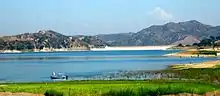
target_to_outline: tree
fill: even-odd
[[[210,36],[211,41],[216,41],[216,38],[214,36]]]
[[[188,44],[184,46],[189,47],[192,46]]]
[[[193,46],[199,46],[199,43],[193,43]]]
[[[176,46],[180,47],[184,47],[181,43]]]
[[[216,36],[216,40],[220,40],[220,36]]]
[[[213,51],[216,45],[215,43],[216,39],[214,36],[210,36],[211,41],[210,39],[211,43],[211,45],[213,49]]]
[[[203,39],[199,44],[202,46],[211,46],[213,44],[211,42],[213,41],[210,39]]]
[[[5,46],[4,47],[4,43],[5,43],[3,39],[0,39],[0,50],[3,50]]]

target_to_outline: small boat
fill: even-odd
[[[49,77],[52,79],[66,79],[67,80],[68,79],[68,75],[64,73],[58,72],[60,73],[53,72],[51,76]]]

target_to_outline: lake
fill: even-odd
[[[21,82],[44,81],[50,81],[50,76],[52,72],[64,72],[73,76],[84,75],[94,75],[98,73],[112,72],[120,70],[156,70],[163,69],[167,67],[167,65],[179,63],[201,62],[206,61],[220,59],[218,58],[189,58],[169,57],[163,56],[163,55],[179,51],[175,50],[147,50],[145,51],[89,51],[67,52],[58,52],[36,53],[31,52],[25,53],[14,53],[0,54],[0,81],[15,82]]]

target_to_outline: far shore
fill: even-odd
[[[75,51],[90,51],[87,49],[45,49],[47,50],[43,49],[39,50],[41,49],[35,49],[33,50],[0,50],[0,53],[17,53],[30,52],[62,52]]]
[[[179,52],[175,53],[165,54],[164,56],[178,57],[182,58],[180,57],[216,57],[220,56],[220,49],[217,48],[215,49],[210,48],[200,49],[199,50],[195,48],[190,48],[192,49],[184,49],[184,51],[183,52]]]
[[[220,60],[215,60],[217,61],[210,61],[198,63],[194,63],[184,64],[174,64],[169,67],[172,69],[182,69],[197,68],[219,68],[220,66]]]
[[[81,47],[77,48],[64,48],[58,49],[50,48],[52,49],[48,48],[41,49],[25,50],[0,50],[0,53],[15,53],[30,52],[58,52],[73,51],[116,51],[131,50],[169,50],[169,48],[170,48],[175,45],[161,45],[159,46],[115,46],[111,47],[97,48],[79,48]]]
[[[201,55],[187,53],[185,52],[179,52],[175,53],[166,54],[163,56],[176,57],[181,57],[179,58],[186,57],[218,57],[214,55],[207,55],[199,54]]]

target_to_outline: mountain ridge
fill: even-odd
[[[180,41],[184,44],[189,44],[198,43],[198,41],[202,40],[203,37],[205,37],[213,35],[220,35],[220,28],[219,26],[215,26],[207,25],[195,20],[191,20],[189,21],[184,22],[180,22],[174,23],[176,22],[171,22],[161,25],[153,25],[143,29],[135,33],[132,33],[114,34],[114,37],[111,35],[113,34],[105,35],[97,35],[98,37],[99,38],[104,41],[110,43],[110,45],[115,46],[135,46],[158,45],[164,45],[175,44],[175,42]],[[186,40],[189,41],[196,41],[194,42],[184,42],[184,38],[188,37],[187,36],[191,36],[190,38],[194,40],[188,40],[189,38]],[[118,37],[118,39],[110,39],[117,37]]]
[[[199,43],[202,39],[207,38],[210,36],[215,36],[219,35],[220,37],[220,26],[215,26],[207,25],[195,20],[189,20],[191,21],[181,22],[171,22],[161,25],[153,25],[147,28],[145,28],[137,32],[122,33],[108,34],[102,34],[91,36],[80,35],[72,36],[67,36],[59,33],[52,30],[41,30],[35,33],[26,33],[18,35],[6,36],[0,37],[0,50],[25,50],[42,49],[46,48],[53,49],[58,49],[81,50],[88,50],[91,48],[98,48],[106,46],[139,46],[158,45],[162,45],[179,44],[179,43],[187,45],[188,44]]]

